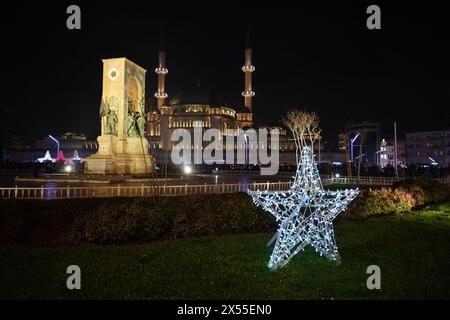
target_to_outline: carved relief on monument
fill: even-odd
[[[127,120],[127,135],[130,137],[138,137],[136,136],[145,137],[145,126],[146,122],[145,117],[145,100],[142,91],[141,79],[134,75],[129,77],[128,81],[127,90],[128,105]]]
[[[134,112],[132,103],[130,100],[128,103],[127,126],[127,135],[130,137],[134,137],[138,135],[136,127],[136,113],[138,112]]]
[[[101,104],[99,113],[101,118],[102,123],[102,134],[111,135],[117,135],[117,127],[118,119],[117,115],[118,107],[118,101],[117,97],[113,96],[107,99],[107,104],[103,99]]]

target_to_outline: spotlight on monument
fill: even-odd
[[[71,165],[67,165],[64,167],[64,171],[68,173],[72,172],[73,169]]]
[[[192,172],[192,168],[190,166],[186,165],[185,165],[183,169],[184,173],[187,174],[191,174]]]
[[[336,178],[340,178],[340,174],[338,172],[335,176]]]

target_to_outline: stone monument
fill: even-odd
[[[146,70],[126,58],[103,59],[103,92],[99,115],[101,120],[101,135],[97,138],[99,147],[98,152],[85,160],[85,174],[144,174],[153,172],[155,167],[154,161],[148,153],[148,144],[145,134],[146,121],[145,114],[145,76]]]

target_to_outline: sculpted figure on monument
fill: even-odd
[[[136,117],[134,112],[133,111],[132,106],[130,101],[128,105],[127,125],[127,133],[129,137],[134,137],[138,136],[138,132],[136,126]]]
[[[139,131],[139,135],[142,137],[146,136],[145,135],[145,126],[146,122],[144,117],[141,113],[137,112],[137,124]]]
[[[99,114],[100,118],[106,117],[104,132],[106,134],[116,135],[117,133],[117,124],[118,120],[117,115],[117,98],[114,96],[107,98],[108,102],[106,103],[104,99],[102,99],[100,107]]]
[[[119,105],[118,98],[115,96],[110,96],[108,100],[108,109],[114,111],[116,114],[118,111],[118,103]]]
[[[113,110],[109,110],[106,115],[107,119],[106,134],[116,135],[117,133],[117,122],[118,120],[116,114]]]

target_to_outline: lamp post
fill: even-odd
[[[431,163],[431,165],[436,166],[434,165],[438,165],[438,164],[433,158],[429,157],[428,157]]]
[[[49,135],[49,138],[56,142],[57,146],[57,152],[56,157],[57,157],[59,156],[60,144],[58,140],[56,139],[51,135]]]
[[[359,136],[359,134],[360,136],[359,131],[354,138],[350,139],[351,142],[350,143],[351,159],[350,159],[353,164],[353,145],[356,140]]]

